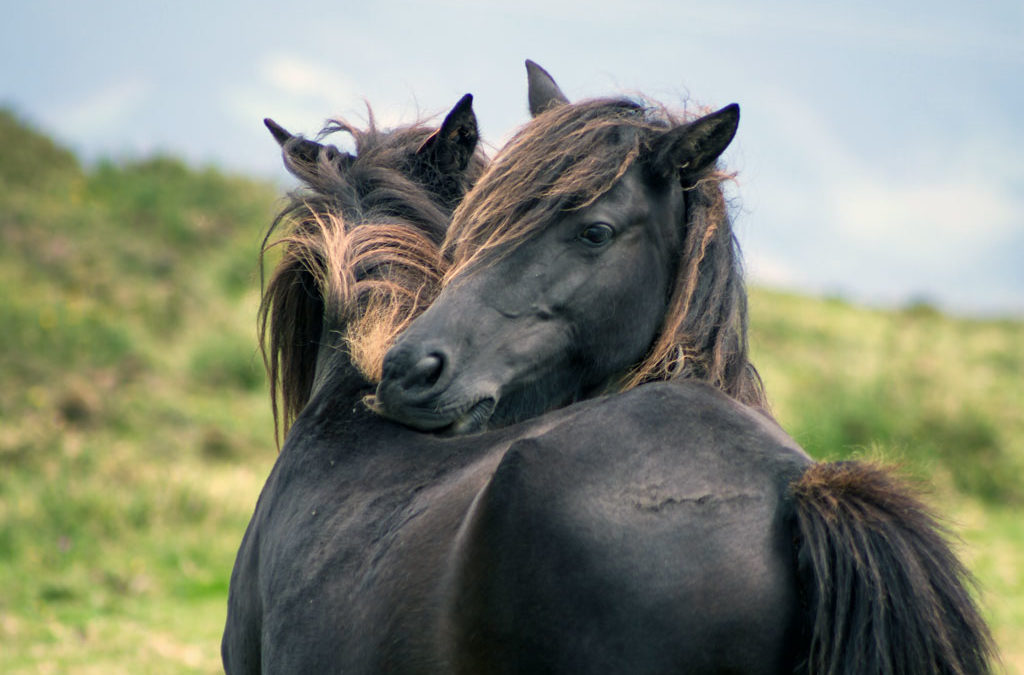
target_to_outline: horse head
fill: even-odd
[[[478,130],[469,93],[454,106],[438,128],[416,124],[385,131],[376,129],[371,112],[369,128],[361,129],[343,121],[332,122],[321,134],[344,131],[354,139],[355,153],[292,134],[270,119],[264,122],[282,149],[285,167],[301,181],[304,188],[292,194],[290,202],[271,227],[264,242],[263,255],[276,248],[283,250],[264,291],[260,312],[261,344],[270,380],[275,419],[286,431],[327,373],[336,372],[339,358],[353,367],[360,383],[375,382],[389,337],[400,330],[436,295],[443,272],[439,247],[444,238],[455,206],[481,173],[485,162],[477,150]]]
[[[679,376],[707,380],[746,402],[760,403],[760,384],[746,357],[746,298],[715,162],[736,133],[740,111],[735,104],[696,118],[680,119],[663,109],[626,99],[602,99],[571,104],[545,70],[527,61],[530,109],[534,116],[501,151],[455,213],[443,248],[452,261],[436,301],[400,335],[384,360],[376,401],[384,415],[416,428],[464,433],[515,422],[602,392],[621,390],[645,381]]]

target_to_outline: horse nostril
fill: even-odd
[[[442,354],[434,352],[420,359],[410,370],[403,379],[403,383],[408,389],[417,388],[430,389],[437,383],[445,367],[445,360]]]

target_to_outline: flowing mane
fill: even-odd
[[[492,162],[476,186],[457,208],[443,245],[443,254],[453,260],[443,283],[450,283],[465,268],[482,265],[537,232],[559,212],[583,208],[604,195],[646,151],[655,137],[697,115],[672,113],[666,107],[627,99],[601,99],[550,108],[522,128]],[[622,380],[621,391],[654,380],[691,379],[709,382],[741,402],[767,410],[767,403],[761,379],[749,360],[747,339],[748,313],[738,244],[734,236],[721,184],[732,176],[720,170],[710,171],[694,185],[684,186],[686,203],[676,276],[669,306],[660,331],[646,357]]]
[[[261,248],[261,267],[280,249],[280,258],[264,287],[258,318],[260,343],[271,386],[271,398],[276,430],[282,436],[309,400],[315,380],[318,355],[323,345],[346,350],[353,365],[371,382],[380,378],[381,362],[391,340],[436,296],[444,270],[440,250],[455,204],[484,169],[483,154],[473,151],[463,172],[425,163],[422,150],[438,129],[420,123],[390,131],[378,130],[371,115],[366,130],[338,119],[327,126],[319,136],[343,130],[354,140],[354,155],[295,136],[282,143],[286,168],[304,183],[289,196],[289,202],[270,226]],[[330,333],[336,333],[340,339],[324,339]]]

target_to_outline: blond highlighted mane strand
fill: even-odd
[[[439,289],[443,271],[438,246],[421,233],[404,224],[365,224],[346,230],[342,217],[332,214],[311,213],[301,226],[268,246],[266,252],[278,247],[283,249],[282,257],[268,283],[260,310],[261,344],[272,386],[271,397],[276,420],[279,416],[285,433],[310,397],[320,340],[308,341],[312,336],[332,327],[321,322],[310,330],[297,330],[292,322],[309,313],[314,293],[321,299],[323,316],[328,318],[340,336],[339,347],[348,350],[351,362],[370,382],[379,381],[383,357],[396,336],[431,303]]]
[[[444,266],[438,246],[419,232],[402,225],[372,225],[355,230],[351,268],[363,272],[355,283],[349,305],[348,323],[343,335],[352,362],[372,384],[380,381],[384,356],[400,333],[432,303],[440,289]]]
[[[551,108],[523,127],[493,161],[476,186],[456,210],[442,249],[452,262],[442,283],[449,284],[469,267],[484,265],[544,228],[563,211],[585,207],[607,193],[635,162],[642,161],[663,132],[707,112],[674,113],[659,104],[649,105],[626,99],[601,99]],[[681,238],[677,272],[664,321],[645,358],[621,378],[617,390],[625,390],[653,380],[694,379],[709,382],[739,401],[767,410],[767,403],[761,379],[748,358],[747,329],[747,303],[738,246],[734,238],[722,186],[732,175],[713,168],[694,185],[686,187],[685,222],[679,223]]]

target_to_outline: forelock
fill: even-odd
[[[454,262],[449,278],[477,260],[500,252],[538,232],[559,212],[586,207],[607,193],[641,155],[653,136],[667,129],[674,121],[661,107],[654,108],[629,99],[599,99],[552,108],[525,125],[494,159],[475,188],[468,194],[456,211],[445,244],[445,252]]]

